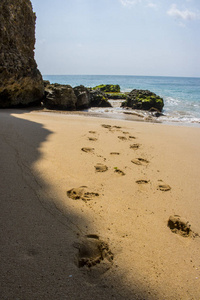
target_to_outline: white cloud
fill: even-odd
[[[120,0],[121,4],[124,6],[129,6],[134,5],[141,2],[141,0]]]
[[[177,4],[172,4],[170,9],[167,12],[168,15],[179,19],[186,20],[194,20],[199,18],[199,14],[198,14],[187,9],[183,10],[179,10],[176,5]]]

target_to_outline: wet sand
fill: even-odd
[[[200,171],[200,132],[199,128],[173,126],[159,124],[87,117],[79,115],[33,112],[18,110],[0,110],[0,138],[1,178],[0,182],[1,214],[1,244],[0,299],[166,299],[200,299],[200,216]]]

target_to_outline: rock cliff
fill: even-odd
[[[33,12],[30,0],[1,0],[0,3],[0,79],[0,107],[24,106],[39,103],[44,93],[43,81],[34,58],[35,32],[35,22],[36,18]]]

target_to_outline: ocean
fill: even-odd
[[[152,91],[164,99],[164,107],[163,112],[164,116],[159,117],[159,121],[166,123],[192,124],[199,127],[200,125],[200,78],[184,77],[172,77],[150,76],[135,76],[113,75],[43,75],[43,80],[48,80],[52,83],[68,84],[74,87],[79,85],[83,85],[86,87],[94,87],[100,84],[119,84],[122,92],[129,92],[133,89],[143,89]],[[117,115],[123,114],[124,110],[120,106],[119,101],[112,101],[113,108],[92,108],[91,111],[93,111],[104,114],[108,113],[112,115],[115,114],[115,119]],[[139,112],[145,116],[148,112]]]

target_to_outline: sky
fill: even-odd
[[[194,0],[41,0],[31,0],[36,17],[36,35],[35,56],[38,67],[43,75],[132,75],[200,77],[200,0]]]

